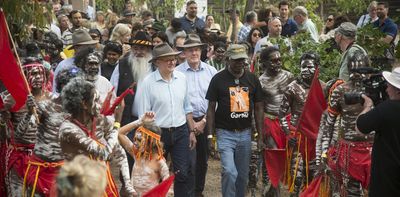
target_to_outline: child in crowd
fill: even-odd
[[[120,143],[124,148],[135,160],[131,175],[132,184],[137,193],[137,197],[142,195],[159,184],[161,180],[163,181],[169,177],[169,170],[163,155],[162,145],[160,141],[160,135],[161,129],[153,124],[155,115],[154,112],[147,112],[138,120],[130,123],[119,129],[119,139]],[[128,139],[127,134],[136,128],[133,142]]]

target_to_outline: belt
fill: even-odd
[[[201,121],[204,117],[204,115],[199,117],[194,118],[192,119],[196,122],[197,122]]]
[[[267,118],[272,119],[270,120],[274,120],[278,119],[278,116],[267,113],[264,113],[264,117]]]
[[[182,128],[186,125],[186,123],[180,126],[176,127],[162,128],[161,126],[161,130],[163,131],[167,131],[171,132]]]
[[[250,126],[249,128],[237,129],[224,129],[222,130],[227,130],[228,131],[237,133],[242,132],[246,130],[250,129]]]

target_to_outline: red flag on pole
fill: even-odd
[[[278,187],[279,182],[283,175],[285,170],[286,156],[286,150],[284,149],[265,149],[264,153],[264,157],[268,174],[271,181],[271,183],[275,188]]]
[[[173,174],[168,178],[141,196],[144,197],[163,197],[167,196],[168,191],[172,184],[175,178],[175,175]]]
[[[106,116],[109,116],[113,114],[117,106],[121,103],[125,96],[127,96],[129,94],[135,94],[131,86],[130,88],[128,88],[118,97],[115,100],[111,107],[109,107],[110,101],[111,100],[107,100],[107,99],[111,99],[109,96],[104,103],[103,104],[101,115],[102,114]]]
[[[11,110],[12,111],[18,111],[26,103],[27,97],[29,93],[29,89],[25,78],[22,72],[20,67],[17,63],[13,55],[9,42],[9,36],[7,24],[4,13],[1,9],[0,12],[0,61],[1,59],[0,68],[0,79],[9,92],[15,100],[15,104]]]
[[[321,182],[323,177],[322,175],[317,176],[319,177],[314,178],[312,182],[310,184],[300,195],[300,197],[315,197],[319,196]]]
[[[327,107],[327,103],[324,96],[320,82],[318,78],[319,73],[319,69],[316,69],[314,76],[307,98],[306,102],[304,106],[303,111],[298,122],[297,131],[299,131],[307,137],[315,141],[317,138],[319,126],[322,114]]]

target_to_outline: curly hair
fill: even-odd
[[[64,110],[69,113],[75,116],[81,112],[82,108],[82,107],[81,103],[84,102],[89,103],[93,96],[92,94],[95,88],[94,84],[85,80],[86,79],[84,79],[80,77],[78,78],[71,79],[69,83],[63,87],[61,95],[62,99],[62,105]]]
[[[107,184],[106,173],[106,166],[102,163],[98,161],[91,160],[87,157],[83,155],[78,155],[71,161],[64,164],[61,169],[56,179],[57,183],[57,192],[59,197],[77,197],[81,196],[94,197],[101,196],[104,192]]]
[[[306,59],[310,59],[315,61],[314,62],[317,67],[320,66],[320,56],[316,53],[312,51],[308,51],[310,52],[306,52],[301,56],[300,61],[300,65],[302,61]]]
[[[73,67],[66,69],[65,69],[61,71],[57,74],[56,79],[55,81],[57,85],[57,89],[56,91],[60,93],[61,92],[63,87],[73,78],[83,76],[82,70],[74,66]]]
[[[77,67],[82,69],[83,71],[87,63],[89,54],[93,53],[94,54],[97,56],[98,56],[99,60],[102,60],[102,54],[99,54],[101,53],[95,51],[93,47],[92,49],[91,47],[89,48],[85,48],[81,50],[75,55],[75,59],[74,62]],[[101,64],[101,63],[102,62],[98,63]]]

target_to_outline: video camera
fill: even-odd
[[[363,91],[359,92],[355,92],[347,93],[344,94],[344,100],[346,105],[351,105],[359,103],[362,104],[364,103],[364,100],[361,95],[364,94],[372,99],[373,102],[375,106],[377,105],[388,98],[388,96],[385,90],[386,90],[386,82],[382,75],[382,73],[378,70],[374,68],[366,67],[361,67],[363,68],[351,69],[351,72],[367,75],[368,75],[368,77],[362,80],[362,87]]]

